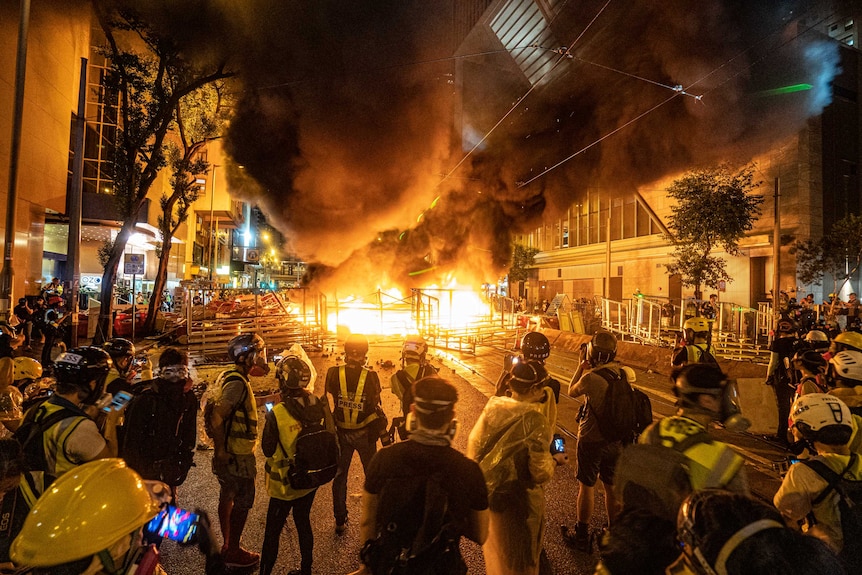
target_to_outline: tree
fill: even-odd
[[[799,242],[795,247],[798,277],[803,283],[821,285],[825,274],[829,274],[833,280],[833,293],[838,294],[862,265],[862,216],[850,214],[834,224],[828,233],[818,239],[811,239]],[[834,315],[834,309],[830,309],[830,315]],[[832,304],[834,306],[837,301],[836,297]]]
[[[180,101],[186,96],[208,85],[231,76],[224,62],[193,65],[185,59],[175,40],[155,32],[131,10],[111,8],[111,3],[97,0],[93,5],[107,44],[104,51],[109,67],[104,82],[105,88],[117,96],[120,127],[112,160],[114,195],[123,223],[116,239],[102,252],[105,257],[98,328],[96,332],[96,343],[103,341],[111,324],[113,301],[113,289],[119,264],[153,182],[167,163],[166,139],[170,129],[176,122],[176,114]]]
[[[717,290],[721,281],[732,282],[731,278],[727,272],[725,259],[712,255],[713,250],[721,248],[729,255],[739,255],[738,243],[753,226],[760,214],[764,196],[751,193],[762,183],[754,181],[754,165],[750,164],[735,172],[726,165],[691,171],[672,183],[666,191],[677,203],[672,209],[667,225],[672,234],[666,237],[675,248],[671,256],[675,261],[666,265],[668,274],[680,274],[682,285],[695,288],[695,297],[701,300],[701,285]]]
[[[148,309],[148,315],[143,327],[143,333],[154,333],[158,313],[163,299],[162,293],[166,284],[172,248],[172,240],[181,225],[187,220],[190,207],[199,196],[201,188],[195,175],[206,173],[210,166],[199,154],[209,140],[218,136],[226,119],[221,97],[222,87],[218,82],[203,87],[187,95],[178,102],[175,117],[176,122],[173,130],[179,143],[168,141],[167,154],[172,171],[171,185],[172,195],[163,195],[160,199],[161,214],[158,218],[160,240],[157,246],[159,262]]]
[[[514,246],[511,266],[508,273],[508,279],[509,283],[524,281],[528,279],[529,268],[534,264],[534,257],[540,250],[520,244],[515,244]]]

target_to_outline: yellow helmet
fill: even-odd
[[[160,504],[137,473],[128,467],[121,458],[98,460],[84,464],[67,472],[51,485],[32,508],[19,535],[12,543],[10,556],[14,564],[29,567],[51,567],[85,558],[110,547],[151,520],[160,509]]]
[[[844,331],[837,335],[833,340],[833,341],[842,345],[844,349],[850,348],[851,350],[862,351],[862,334],[854,331]]]
[[[685,321],[684,325],[684,329],[687,330],[691,329],[694,333],[705,332],[709,332],[710,330],[709,323],[707,319],[703,317],[692,317]]]

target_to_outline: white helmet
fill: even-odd
[[[805,341],[815,346],[824,343],[828,344],[829,338],[825,332],[818,330],[810,330],[805,336]]]
[[[862,386],[862,352],[845,350],[838,353],[829,360],[834,374],[843,379],[858,381]]]
[[[802,423],[806,425],[813,431],[817,431],[825,427],[833,425],[840,425],[852,428],[852,415],[847,405],[837,397],[829,394],[817,393],[810,393],[799,397],[793,404],[790,415],[791,425]]]

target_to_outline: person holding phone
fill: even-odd
[[[127,406],[125,418],[125,431],[121,453],[127,464],[145,479],[162,481],[171,487],[172,501],[176,503],[177,487],[183,483],[192,465],[197,433],[197,413],[199,402],[191,389],[192,383],[189,373],[187,352],[174,348],[166,348],[160,356],[158,363],[159,370],[157,379],[142,383],[137,394]]]

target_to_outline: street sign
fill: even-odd
[[[246,261],[251,262],[258,262],[260,258],[260,254],[259,250],[255,249],[247,249],[246,254]]]
[[[124,274],[129,275],[144,275],[145,271],[145,254],[138,254],[126,253],[124,256]]]

